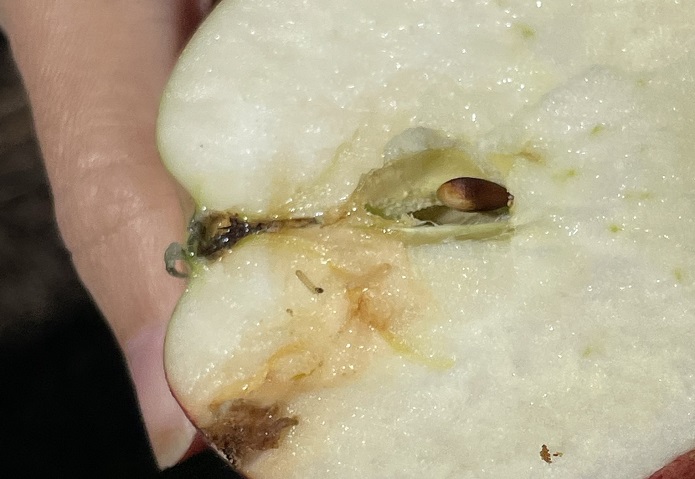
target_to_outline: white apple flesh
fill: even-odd
[[[695,56],[691,53],[695,9],[661,0],[568,2],[405,0],[229,1],[219,4],[184,51],[163,98],[159,127],[160,150],[167,167],[196,200],[201,218],[218,211],[254,222],[309,218],[309,224],[249,235],[230,249],[190,259],[189,285],[172,319],[165,346],[166,372],[172,391],[193,422],[234,465],[254,479],[293,478],[645,478],[678,455],[695,448],[695,239],[694,205]],[[409,214],[432,205],[437,186],[457,176],[476,176],[504,185],[515,197],[509,212],[474,215],[462,225],[417,221]]]

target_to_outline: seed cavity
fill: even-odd
[[[392,234],[413,245],[471,238],[478,239],[497,236],[508,231],[508,210],[504,207],[511,207],[514,199],[504,186],[484,178],[490,172],[482,168],[475,159],[470,145],[422,130],[416,129],[405,132],[399,137],[403,145],[391,148],[391,155],[403,154],[389,159],[383,167],[371,171],[363,176],[352,195],[343,204],[328,210],[313,218],[262,218],[255,220],[242,216],[239,212],[202,210],[189,224],[189,236],[186,245],[171,244],[164,255],[166,269],[173,277],[184,278],[190,275],[199,259],[215,260],[249,236],[315,226],[371,227],[386,234]],[[296,275],[313,294],[321,294],[324,290],[315,284],[300,271]],[[430,146],[422,151],[407,152],[413,134]]]
[[[468,212],[480,212],[496,210],[505,207],[510,207],[513,203],[514,196],[509,193],[505,187],[491,181],[480,178],[468,177],[459,177],[448,181],[440,186],[437,190],[436,195],[439,200],[446,206],[459,211]]]

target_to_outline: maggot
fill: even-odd
[[[443,205],[456,210],[466,212],[478,212],[495,210],[504,207],[508,207],[512,205],[514,197],[509,193],[505,187],[491,181],[480,178],[468,177],[460,177],[448,181],[440,186],[436,192],[436,196]]]
[[[307,288],[311,292],[316,294],[320,294],[324,292],[324,289],[315,285],[304,272],[300,270],[296,270],[295,273],[297,277]]]

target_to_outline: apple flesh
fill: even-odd
[[[662,1],[521,2],[279,1],[222,1],[186,48],[165,92],[160,114],[159,141],[164,163],[198,203],[190,242],[182,250],[190,270],[188,287],[172,319],[165,344],[166,373],[173,393],[206,438],[236,467],[253,478],[486,478],[643,478],[695,445],[695,331],[693,186],[694,56],[688,51],[695,10]],[[451,211],[437,200],[436,190],[458,176],[480,178],[505,187],[514,197],[512,206],[489,213]]]

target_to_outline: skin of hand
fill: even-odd
[[[163,340],[166,326],[185,283],[166,274],[162,255],[170,241],[183,240],[188,201],[160,162],[155,139],[155,125],[161,92],[183,45],[211,6],[204,0],[115,0],[93,2],[81,0],[0,0],[0,26],[6,33],[32,105],[36,130],[52,189],[59,228],[81,278],[107,320],[127,360],[154,455],[162,468],[173,465],[193,449],[195,431],[168,390],[163,367]]]

